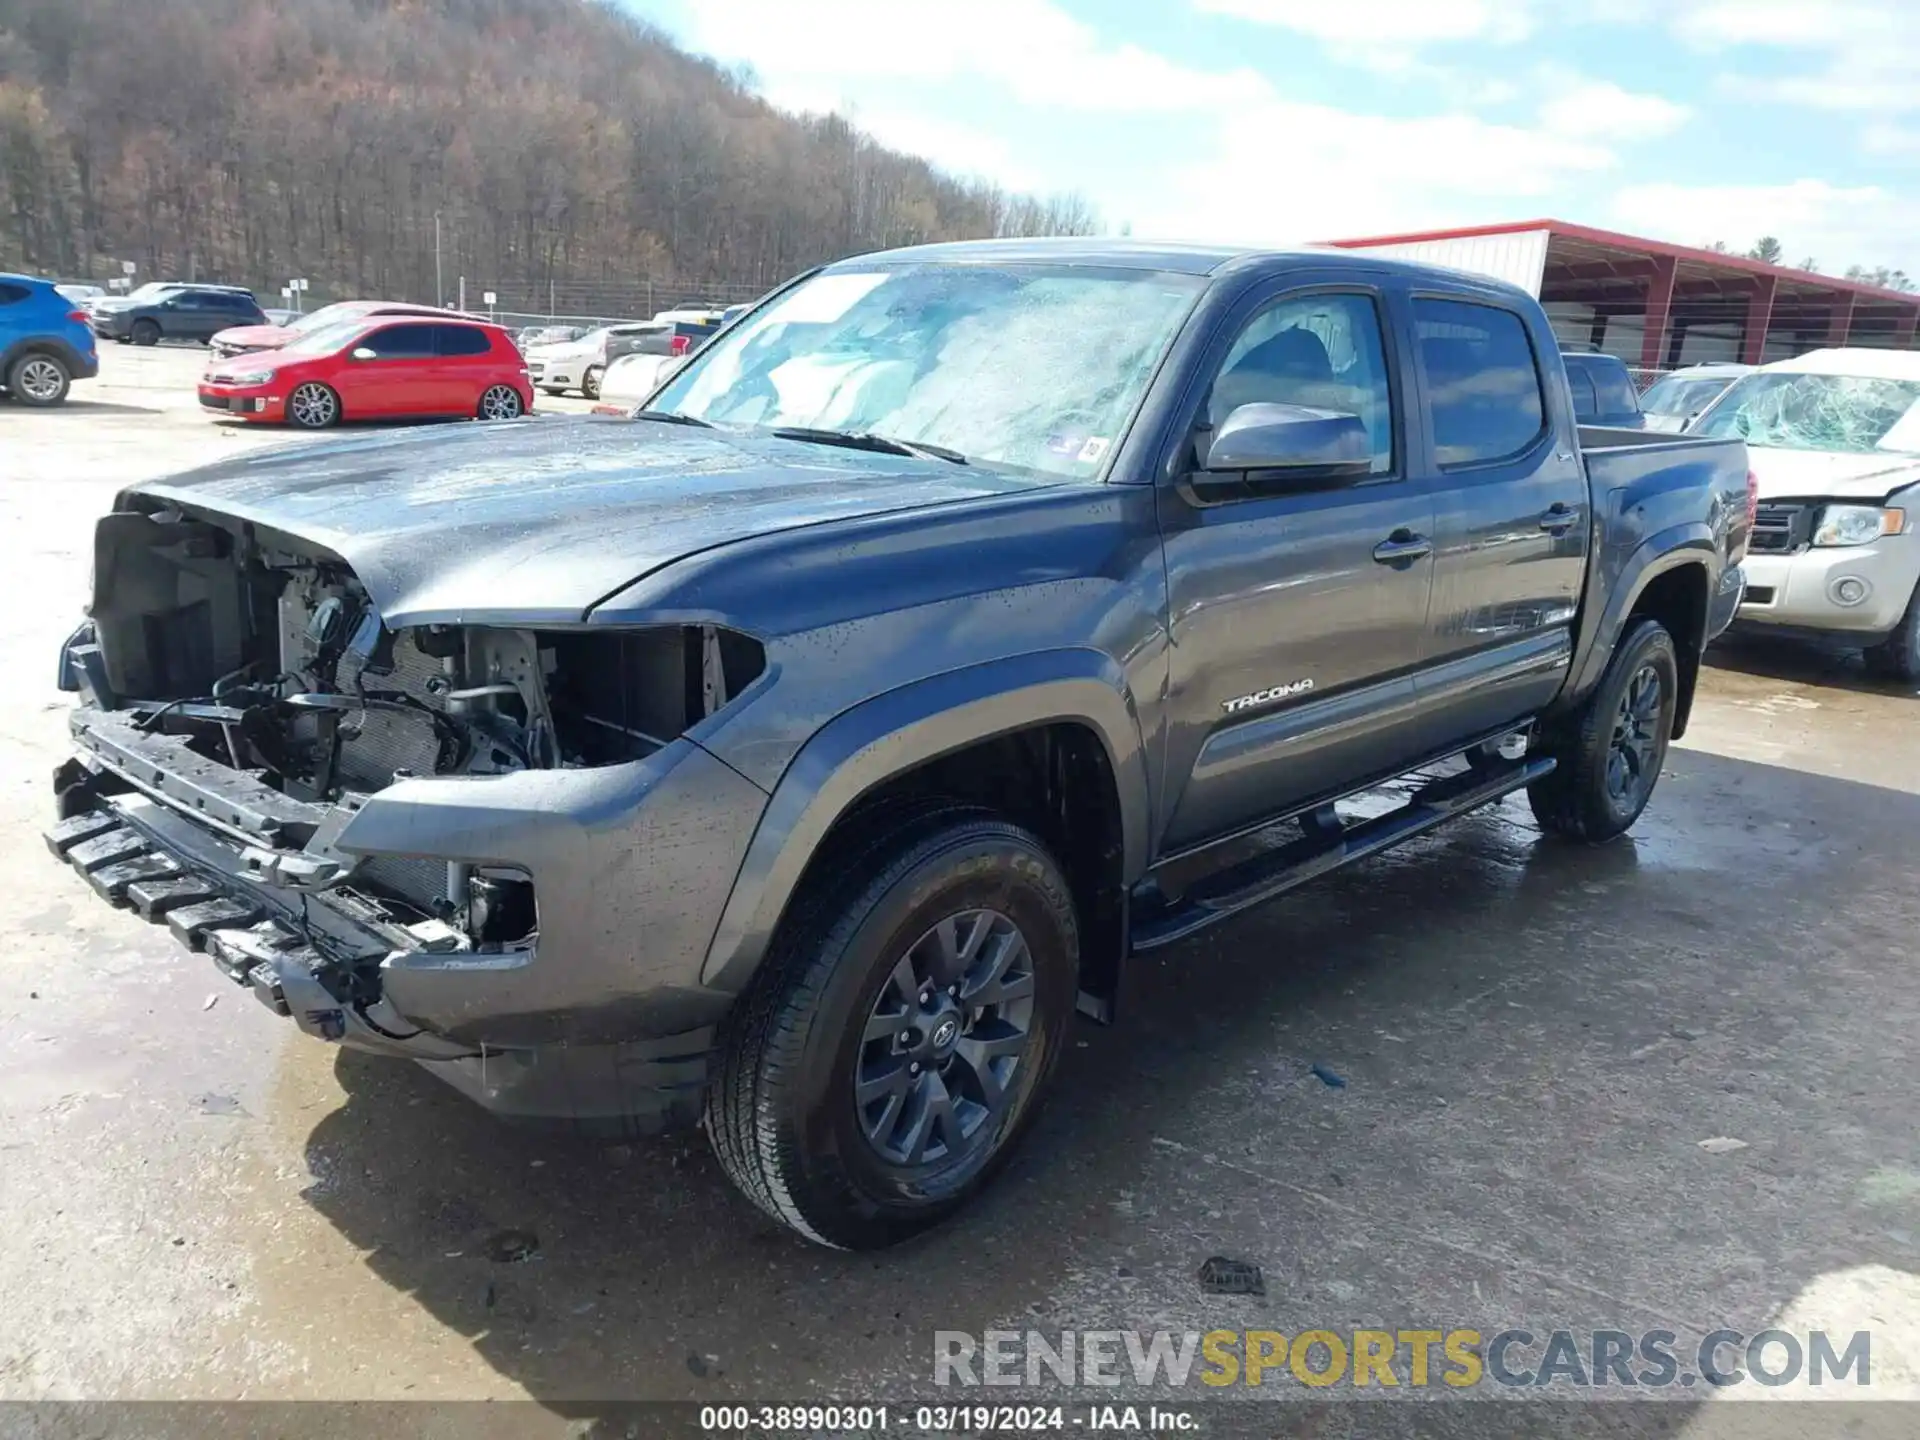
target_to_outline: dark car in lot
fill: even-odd
[[[98,374],[98,355],[86,313],[48,281],[16,274],[0,274],[0,389],[19,403],[35,406],[54,406],[66,400],[72,380],[91,378]]]
[[[946,244],[844,260],[794,282],[702,347],[627,422],[587,416],[286,448],[131,487],[97,527],[90,618],[59,657],[76,753],[56,773],[52,847],[104,897],[157,921],[298,1029],[325,1041],[417,1061],[502,1116],[634,1129],[703,1121],[727,1175],[772,1218],[817,1241],[852,1248],[889,1244],[950,1215],[989,1180],[1030,1125],[1077,1015],[1111,1018],[1126,962],[1522,789],[1545,832],[1592,844],[1636,822],[1690,713],[1702,651],[1738,606],[1754,500],[1744,443],[1580,427],[1547,315],[1518,287],[1366,255],[1063,240]]]
[[[266,325],[267,318],[250,291],[229,287],[183,285],[166,287],[157,294],[114,305],[96,305],[92,313],[93,328],[100,337],[149,347],[164,339],[182,339],[210,343],[216,334],[234,327]]]
[[[1581,424],[1612,428],[1644,428],[1645,421],[1637,388],[1625,363],[1616,357],[1599,353],[1569,352],[1563,358],[1573,399],[1575,416]]]

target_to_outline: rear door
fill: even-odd
[[[380,326],[367,332],[350,348],[340,373],[344,409],[350,417],[435,413],[435,377],[433,373],[437,358],[433,325],[402,322]]]
[[[1163,485],[1159,499],[1172,635],[1162,853],[1190,848],[1397,768],[1408,756],[1414,668],[1424,639],[1430,584],[1431,499],[1406,464],[1412,438],[1403,424],[1410,355],[1387,316],[1398,300],[1385,285],[1354,284],[1351,272],[1314,277],[1296,273],[1243,304],[1217,343],[1207,367],[1213,377],[1197,422],[1216,425],[1240,404],[1275,401],[1359,414],[1373,439],[1374,459],[1364,479],[1249,474],[1238,495],[1204,494],[1184,479]]]
[[[494,377],[491,342],[487,333],[475,327],[449,324],[434,324],[433,329],[436,352],[432,401],[433,408],[440,413],[455,415],[476,415],[481,394]]]
[[[1423,720],[1449,741],[1465,740],[1536,713],[1557,693],[1568,669],[1592,523],[1587,483],[1573,440],[1575,429],[1549,341],[1519,307],[1490,296],[1416,295],[1411,304],[1419,353],[1420,401],[1428,442],[1423,464],[1435,506],[1433,598],[1420,675]]]

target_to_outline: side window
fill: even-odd
[[[433,326],[436,333],[439,355],[445,357],[470,356],[488,354],[491,348],[486,333],[475,328],[452,325]]]
[[[373,351],[377,359],[386,360],[432,358],[435,353],[433,327],[421,324],[388,326],[366,337],[360,344]]]
[[[27,298],[31,292],[25,287],[5,282],[0,282],[0,306],[10,305],[19,303]]]
[[[1575,418],[1579,421],[1590,421],[1600,412],[1594,381],[1590,372],[1585,367],[1576,364],[1568,367],[1567,372],[1572,394]]]
[[[1375,302],[1367,294],[1327,293],[1281,300],[1255,316],[1235,340],[1212,385],[1208,406],[1208,423],[1218,426],[1238,406],[1254,403],[1283,403],[1357,414],[1366,427],[1374,450],[1369,475],[1390,475],[1394,465],[1394,425],[1381,322]]]
[[[1476,303],[1434,300],[1415,300],[1416,333],[1422,358],[1436,459],[1442,467],[1488,463],[1513,456],[1530,446],[1545,429],[1546,415],[1539,366],[1522,319],[1512,311]]]

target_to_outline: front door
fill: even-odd
[[[352,348],[349,363],[342,368],[341,387],[344,412],[351,418],[433,413],[435,408],[433,372],[437,357],[432,325],[417,322],[386,325],[362,335]]]
[[[1533,337],[1521,313],[1493,301],[1417,297],[1412,303],[1419,350],[1423,409],[1432,441],[1430,486],[1435,508],[1432,621],[1421,665],[1422,710],[1428,722],[1457,740],[1528,718],[1558,693],[1571,662],[1573,629],[1586,568],[1591,516],[1584,470],[1575,449],[1565,393],[1540,359],[1547,337]]]
[[[1390,295],[1351,283],[1266,296],[1223,344],[1200,424],[1217,424],[1240,404],[1275,402],[1344,411],[1361,417],[1373,442],[1373,459],[1365,477],[1321,478],[1249,473],[1237,499],[1181,482],[1162,486],[1160,504],[1172,637],[1166,735],[1163,854],[1189,848],[1393,770],[1405,760],[1416,663],[1426,628],[1431,572],[1432,505],[1423,484],[1409,478],[1402,406],[1410,356],[1387,339],[1398,331],[1384,323]]]

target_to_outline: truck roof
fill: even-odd
[[[1325,269],[1427,276],[1462,283],[1474,289],[1527,296],[1521,288],[1483,275],[1430,264],[1391,259],[1373,253],[1307,243],[1283,247],[1236,246],[1220,244],[1105,237],[1035,237],[946,242],[857,255],[827,266],[827,270],[858,270],[875,264],[1001,262],[1093,265],[1209,276],[1230,269],[1280,267],[1303,264]]]
[[[1857,377],[1915,381],[1920,379],[1920,352],[1891,350],[1868,347],[1824,348],[1759,367],[1767,372],[1827,374]]]

